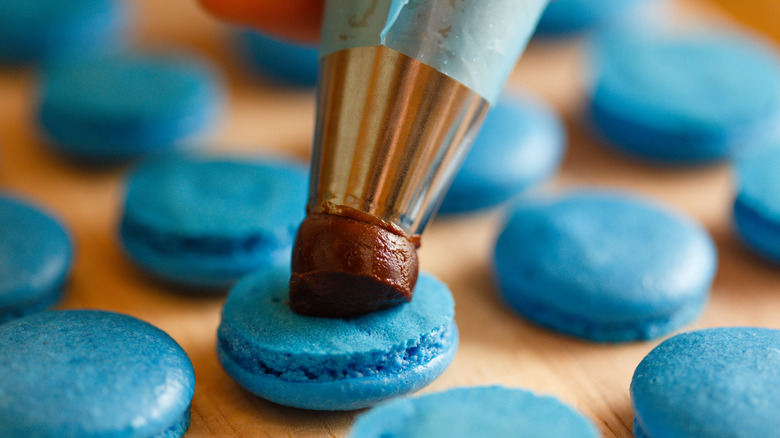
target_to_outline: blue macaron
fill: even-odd
[[[184,145],[191,137],[200,134],[213,125],[222,109],[222,88],[218,77],[210,66],[194,58],[175,53],[125,55],[51,66],[44,71],[40,83],[38,116],[41,129],[51,147],[67,156],[83,162],[99,164],[119,162],[145,154],[162,153]]]
[[[780,330],[746,327],[729,327],[708,329],[680,334],[665,341],[649,353],[636,368],[631,384],[631,397],[634,410],[634,434],[636,438],[685,437],[710,438],[730,437],[734,438],[777,437],[780,431]]]
[[[189,425],[190,405],[194,392],[194,372],[188,356],[175,341],[162,331],[149,324],[128,316],[109,312],[80,310],[41,312],[0,325],[0,437],[109,437],[116,438],[181,437]]]
[[[236,31],[235,41],[248,66],[263,76],[277,82],[289,85],[303,87],[312,87],[316,84],[318,71],[318,51],[316,45],[308,45],[279,39],[250,30]]]
[[[659,162],[683,164],[705,163],[729,158],[777,135],[777,125],[780,120],[780,62],[774,52],[759,41],[732,33],[699,33],[663,35],[649,32],[633,34],[622,32],[618,34],[607,34],[595,40],[593,58],[595,75],[590,106],[590,116],[595,127],[615,148],[639,157]]]
[[[18,199],[0,194],[0,323],[26,314],[44,310],[52,306],[60,300],[72,264],[73,250],[70,238],[62,225],[48,214]]]
[[[556,112],[541,101],[527,96],[508,95],[503,97],[487,115],[483,126],[444,199],[439,210],[439,214],[461,213],[487,208],[509,200],[530,187],[543,181],[555,172],[559,166],[565,151],[566,136],[563,124]]]
[[[586,417],[553,397],[537,395],[526,390],[495,387],[467,387],[390,402],[375,408],[359,416],[351,429],[350,438],[457,438],[461,437],[530,438],[564,437],[569,438],[595,438],[599,436],[598,431]]]
[[[629,10],[647,2],[646,0],[556,0],[550,2],[541,17],[536,31],[536,35],[550,36],[567,35],[580,32],[610,23],[615,21]]]
[[[757,252],[766,258],[780,264],[780,175],[778,171],[780,167],[780,145],[773,145],[772,147],[746,155],[740,158],[735,165],[737,181],[737,194],[734,204],[733,213],[735,228],[744,241]]]
[[[353,318],[335,319],[303,316],[292,312],[287,303],[288,298],[289,268],[261,270],[238,283],[228,295],[218,332],[218,357],[225,371],[244,388],[261,397],[279,404],[312,410],[347,410],[363,408],[422,388],[441,375],[452,360],[458,345],[458,332],[454,320],[454,302],[448,288],[432,276],[422,273],[418,280],[412,301],[396,307]]]
[[[122,0],[34,0],[14,1],[0,1],[0,64],[20,64],[35,61],[47,61],[94,56],[114,50],[122,45],[124,38],[124,31],[127,26],[127,3]]]
[[[302,164],[280,159],[249,159],[184,156],[172,156],[145,161],[133,170],[128,177],[124,209],[120,229],[121,240],[128,255],[140,266],[157,277],[179,285],[201,288],[224,288],[251,271],[279,264],[289,264],[296,231],[305,214],[308,181],[307,170]]]
[[[554,199],[532,201],[516,207],[497,242],[495,250],[495,267],[502,294],[508,304],[521,315],[538,324],[570,335],[603,342],[620,342],[655,338],[686,324],[700,313],[708,297],[717,262],[715,246],[707,232],[691,220],[669,210],[627,195],[605,192],[577,192]]]

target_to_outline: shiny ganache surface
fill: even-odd
[[[417,240],[409,237],[376,219],[368,221],[341,215],[316,213],[308,215],[299,228],[293,250],[290,286],[290,306],[296,313],[313,316],[330,317],[351,317],[391,307],[411,300],[414,286],[418,275]]]

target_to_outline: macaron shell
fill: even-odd
[[[267,235],[267,239],[289,242],[304,215],[308,180],[307,171],[303,164],[284,159],[266,158],[239,158],[178,155],[147,161],[136,167],[128,177],[124,214],[128,220],[163,233],[193,237],[206,236],[222,236],[233,239],[243,239],[260,234]]]
[[[261,33],[249,30],[236,31],[235,39],[237,45],[249,66],[261,74],[277,82],[289,85],[305,87],[312,87],[317,83],[318,66],[319,60],[317,47],[313,45],[305,45],[277,39]]]
[[[417,390],[439,376],[451,361],[458,344],[457,329],[453,320],[453,302],[448,288],[427,273],[420,275],[412,302],[397,307],[354,318],[340,319],[309,317],[294,314],[287,304],[289,268],[260,271],[239,282],[228,296],[218,334],[218,350],[220,359],[226,371],[244,387],[259,396],[278,403],[309,409],[330,410],[354,409],[368,406],[391,397]]]
[[[289,356],[293,355],[307,367],[317,366],[321,360],[352,359],[355,355],[380,356],[407,343],[413,342],[426,334],[449,327],[454,315],[454,303],[448,288],[442,283],[429,274],[421,273],[411,302],[392,308],[352,318],[323,318],[302,316],[293,312],[286,303],[289,270],[282,269],[259,272],[237,284],[230,293],[223,312],[223,333],[229,329],[233,336],[239,336],[259,346],[266,352],[278,354],[282,359],[278,367],[289,365]],[[298,376],[307,381],[321,376]],[[288,374],[287,379],[296,378]]]
[[[635,370],[631,385],[631,394],[639,436],[672,438],[693,437],[765,437],[776,436],[780,430],[780,383],[780,331],[766,328],[731,327],[708,329],[678,335],[665,341],[648,354]]]
[[[535,34],[545,36],[566,35],[584,31],[600,25],[606,24],[623,15],[630,9],[647,2],[642,0],[556,0],[550,2],[541,17]]]
[[[98,55],[114,50],[124,44],[124,32],[128,22],[129,4],[121,0],[26,0],[24,1],[3,1],[0,7],[0,64],[19,64],[34,61],[59,61]]]
[[[0,436],[129,437],[171,436],[188,423],[189,407],[194,391],[194,373],[187,355],[168,335],[151,325],[128,316],[108,312],[86,311],[43,312],[0,325],[0,393],[8,396],[0,398]]]
[[[280,159],[243,159],[220,157],[201,157],[177,155],[148,161],[140,165],[129,175],[120,234],[124,248],[134,261],[158,277],[183,285],[211,288],[228,286],[244,275],[256,269],[289,263],[296,230],[305,213],[308,177],[302,164]]]
[[[59,300],[72,265],[73,248],[69,237],[64,228],[47,214],[32,206],[6,195],[0,195],[0,322],[50,307]]]
[[[157,152],[180,146],[184,139],[203,132],[215,122],[222,108],[222,91],[219,78],[209,66],[195,58],[180,54],[155,53],[151,54],[127,54],[72,63],[54,65],[44,71],[40,86],[40,100],[38,117],[41,128],[55,149],[77,158],[99,162],[124,159],[152,151]]]
[[[780,224],[780,176],[778,172],[780,165],[780,143],[773,143],[762,150],[749,154],[745,154],[737,160],[735,166],[737,181],[738,200],[747,208],[753,210],[770,221]]]
[[[245,367],[237,362],[219,345],[218,354],[220,362],[227,373],[241,386],[260,397],[279,404],[303,409],[337,411],[360,409],[378,404],[389,399],[418,391],[432,382],[442,374],[452,361],[456,352],[459,336],[457,327],[453,322],[448,330],[445,348],[428,362],[396,373],[380,375],[363,378],[350,378],[339,380],[315,382],[288,381],[271,375],[248,372]]]
[[[359,415],[350,432],[350,438],[383,438],[387,437],[410,438],[450,438],[484,436],[497,438],[506,437],[541,438],[555,437],[578,438],[596,438],[599,434],[591,422],[580,413],[550,396],[540,396],[526,390],[497,387],[479,387],[457,388],[437,393],[390,402]]]
[[[753,209],[748,203],[738,197],[734,204],[733,217],[735,228],[741,239],[760,255],[769,260],[780,264],[780,224],[766,218]]]
[[[591,104],[591,117],[597,129],[618,148],[645,158],[666,162],[693,163],[719,160],[746,149],[777,131],[774,127],[780,119],[780,62],[775,54],[758,40],[731,32],[705,32],[663,35],[658,32],[618,33],[612,31],[593,39],[592,57],[595,74]]]
[[[736,230],[742,239],[756,251],[767,259],[780,263],[780,175],[776,172],[780,165],[780,147],[773,143],[763,149],[740,157],[735,164],[737,193],[734,205],[733,216]]]
[[[174,250],[181,247],[175,244],[176,239],[169,240],[171,251],[143,240],[135,233],[124,227],[119,231],[124,249],[137,265],[157,278],[178,285],[188,287],[191,292],[198,290],[225,289],[247,274],[261,267],[289,265],[291,257],[291,243],[279,248],[271,246],[251,245],[252,238],[230,242],[225,241],[226,246],[235,248],[237,252],[234,256],[227,253],[215,254],[199,250],[208,247],[205,245],[200,248],[194,244],[190,251]],[[244,251],[248,246],[252,250],[248,252]],[[161,236],[159,242],[167,239]]]
[[[598,90],[600,103],[615,110],[621,110],[650,126],[669,128],[686,119],[695,127],[705,130],[723,130],[727,123],[748,124],[769,114],[775,115],[780,108],[780,80],[777,76],[779,64],[777,56],[760,41],[732,33],[697,33],[674,35],[663,35],[646,32],[629,35],[616,40],[610,32],[596,39],[595,52],[598,84],[603,88]]]
[[[706,232],[690,220],[649,203],[616,193],[602,192],[576,192],[550,201],[539,200],[517,207],[498,240],[495,251],[496,270],[502,293],[513,308],[532,320],[566,333],[599,341],[621,341],[652,338],[677,327],[699,313],[707,297],[717,264],[714,244]]]
[[[525,190],[549,177],[559,166],[565,151],[566,135],[564,126],[558,115],[546,104],[529,96],[507,95],[502,98],[495,107],[490,110],[480,131],[445,197],[438,214],[458,213],[477,210],[496,205],[515,197]]]
[[[202,105],[213,100],[218,93],[216,74],[210,66],[194,57],[179,53],[156,52],[118,55],[92,60],[86,60],[73,64],[58,64],[44,70],[41,93],[44,107],[49,112],[67,114],[76,121],[101,121],[116,126],[154,121],[168,117],[176,118],[197,112]]]

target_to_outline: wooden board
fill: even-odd
[[[216,330],[224,297],[195,297],[166,288],[142,274],[122,253],[116,240],[124,169],[85,170],[66,163],[46,150],[34,127],[35,82],[32,70],[0,71],[0,189],[25,195],[53,211],[66,222],[76,242],[76,265],[62,308],[98,308],[124,312],[151,322],[172,335],[188,352],[194,365],[197,381],[189,436],[343,436],[356,413],[319,413],[286,408],[258,399],[240,388],[220,369],[215,352]],[[606,437],[630,437],[632,417],[628,388],[635,365],[659,341],[613,345],[602,345],[561,336],[518,319],[500,303],[491,275],[491,251],[502,220],[497,212],[457,219],[437,220],[426,230],[420,255],[422,269],[433,272],[450,285],[455,296],[462,344],[450,368],[423,393],[464,385],[500,384],[527,388],[559,397],[591,417]],[[661,168],[630,160],[603,147],[581,121],[578,111],[583,102],[583,59],[580,42],[566,43],[534,43],[511,79],[511,86],[529,88],[549,99],[566,117],[571,144],[561,173],[547,189],[552,190],[582,185],[612,187],[640,193],[689,213],[707,227],[718,245],[720,265],[709,304],[701,318],[685,329],[716,326],[755,325],[780,328],[780,271],[750,254],[733,236],[729,219],[732,199],[731,176],[726,165],[691,170]],[[219,129],[207,143],[210,150],[239,154],[274,152],[307,157],[315,108],[313,92],[281,89],[247,74],[231,51],[227,29],[198,10],[191,0],[144,0],[134,2],[138,7],[138,46],[146,48],[172,45],[197,50],[223,68],[230,87],[228,111]],[[701,17],[709,8],[686,0],[681,6],[687,16]]]

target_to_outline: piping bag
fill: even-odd
[[[294,312],[311,316],[352,317],[410,301],[418,273],[417,252],[422,231],[435,212],[469,148],[490,105],[496,101],[507,78],[533,31],[548,0],[326,0],[320,51],[320,74],[317,91],[317,113],[306,218],[299,228],[293,249],[289,304]]]

